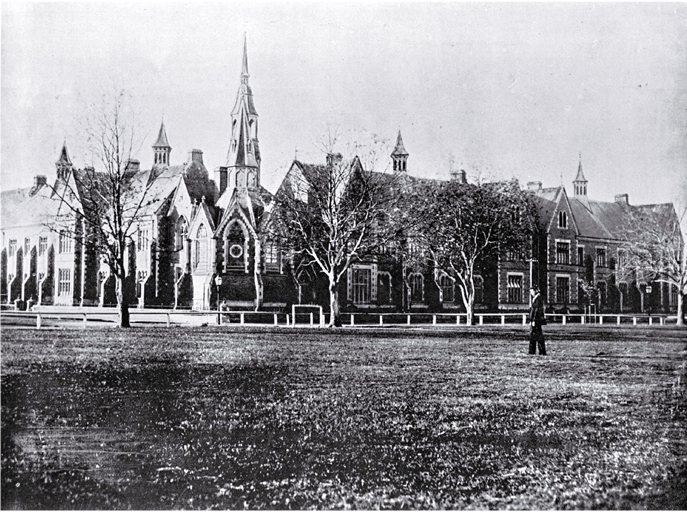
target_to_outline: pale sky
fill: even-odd
[[[1,188],[29,187],[36,173],[55,179],[54,163],[65,139],[76,166],[90,164],[82,123],[87,105],[105,85],[115,82],[126,88],[137,102],[145,138],[137,157],[146,169],[153,164],[152,148],[163,116],[172,150],[172,164],[184,163],[189,148],[202,148],[208,170],[224,164],[229,143],[229,117],[239,83],[243,34],[247,32],[250,81],[258,113],[263,185],[274,192],[298,150],[299,160],[322,163],[324,156],[315,143],[322,140],[329,124],[347,137],[365,140],[371,134],[387,140],[389,153],[400,128],[409,154],[408,172],[420,176],[448,178],[451,165],[488,176],[543,182],[544,187],[564,184],[571,195],[580,151],[591,199],[612,201],[615,194],[628,193],[632,204],[680,201],[687,195],[687,4],[641,3],[637,4],[417,3],[135,3],[2,3]]]

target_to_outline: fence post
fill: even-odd
[[[87,326],[87,314],[85,313],[83,313],[83,328],[85,329]]]
[[[433,315],[433,325],[436,325],[436,321],[437,319],[436,315]]]
[[[411,318],[409,313],[407,316],[407,325],[410,325],[411,322]]]
[[[501,315],[501,325],[505,325],[505,315]]]
[[[37,329],[41,329],[42,321],[41,314],[39,313],[37,314],[36,323],[36,327]]]
[[[456,316],[456,325],[460,325],[460,316],[458,313]]]
[[[650,326],[653,325],[653,320],[651,316],[649,316],[649,324]]]
[[[244,323],[245,318],[244,317],[245,313],[243,312],[241,312],[240,315],[240,324],[243,325]]]
[[[522,316],[522,325],[526,325],[527,323],[527,316],[528,315],[524,314]]]
[[[379,316],[379,324],[380,326],[383,325],[383,317],[381,313]]]
[[[278,324],[278,314],[276,313],[274,313],[274,316],[273,325],[277,326]]]
[[[566,325],[567,323],[567,315],[563,314],[562,317],[562,325]]]
[[[665,321],[664,317],[661,317],[660,320],[660,325],[663,326],[664,324],[664,319]]]
[[[350,320],[350,325],[353,326],[355,325],[354,318],[354,313],[351,313]]]
[[[617,325],[620,325],[621,323],[621,318],[619,314],[617,317]]]
[[[166,314],[166,326],[169,327],[170,327],[170,314],[168,311]]]
[[[600,315],[598,316],[599,320],[599,324],[602,325],[603,325],[603,315]]]
[[[310,314],[310,326],[312,327],[314,323],[314,317],[312,311]]]
[[[635,325],[636,327],[637,323],[637,317],[633,317],[633,325]]]
[[[479,325],[483,325],[483,319],[484,315],[478,315],[479,319]]]
[[[583,315],[581,315],[581,324],[584,325],[585,323],[585,316]]]

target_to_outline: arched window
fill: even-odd
[[[567,229],[567,213],[563,211],[559,211],[558,214],[558,227],[561,229]]]
[[[188,224],[185,218],[183,216],[178,219],[176,228],[175,233],[175,251],[183,250],[184,246],[184,242],[188,236]]]
[[[424,279],[422,274],[418,273],[412,273],[409,277],[411,296],[411,303],[422,303],[424,299]]]
[[[245,254],[247,249],[246,242],[246,235],[241,224],[237,221],[230,226],[227,232],[225,243],[225,270],[244,270],[247,255]]]
[[[194,259],[194,268],[200,272],[209,270],[209,263],[208,259],[209,255],[208,244],[208,236],[206,227],[202,223],[197,232],[195,244]]]
[[[442,298],[443,302],[454,302],[455,298],[454,287],[454,280],[444,273],[440,277],[440,284],[442,291]]]
[[[256,183],[256,173],[253,171],[249,171],[248,174],[248,187],[253,188],[255,188],[257,184]]]
[[[245,172],[244,170],[238,170],[236,176],[236,186],[237,188],[241,188],[245,187],[246,183],[246,179]]]

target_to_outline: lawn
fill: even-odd
[[[298,508],[479,508],[504,509],[687,508],[687,410],[685,337],[677,330],[634,331],[549,329],[548,357],[528,356],[525,330],[468,330],[452,333],[393,330],[376,331],[352,330],[331,331],[282,329],[239,332],[210,327],[188,328],[57,330],[4,329],[2,333],[2,508],[45,509]]]

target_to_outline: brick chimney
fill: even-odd
[[[629,205],[629,195],[627,194],[617,194],[619,195],[615,195],[615,203],[626,205]]]
[[[191,164],[192,163],[197,163],[201,165],[203,165],[203,151],[199,149],[191,149],[188,153],[188,158],[187,163]]]
[[[530,191],[540,191],[542,188],[542,182],[540,181],[533,181],[527,183],[527,189]]]
[[[34,177],[34,183],[30,193],[31,196],[38,192],[42,187],[47,185],[47,180],[46,176],[42,175],[37,175],[35,176]]]
[[[131,159],[127,161],[125,168],[125,172],[130,173],[134,173],[139,171],[140,169],[140,161],[136,159]]]

